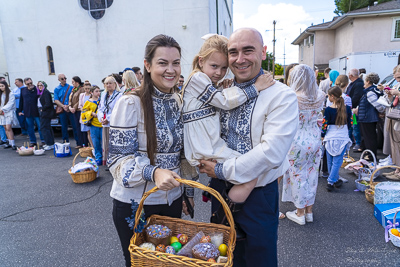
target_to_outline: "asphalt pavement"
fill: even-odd
[[[124,262],[117,234],[112,221],[112,200],[109,195],[112,179],[110,173],[105,171],[104,166],[100,167],[99,178],[88,184],[74,184],[67,170],[72,166],[73,157],[63,158],[55,158],[51,150],[42,156],[20,156],[13,150],[0,148],[0,267],[29,266],[123,266]],[[325,190],[326,180],[320,177],[314,211],[314,222],[301,226],[287,219],[280,220],[278,247],[279,266],[400,266],[400,249],[395,247],[390,243],[385,243],[384,229],[373,216],[373,205],[367,202],[363,193],[354,191],[356,175],[342,169],[340,175],[350,180],[341,188],[329,193]],[[200,189],[196,191],[195,221],[208,222],[211,204],[202,202]],[[284,212],[295,209],[292,203],[281,203],[280,210]],[[24,137],[17,137],[15,142],[19,145],[29,140]],[[205,184],[209,178],[201,176],[200,181]],[[61,139],[58,132],[55,139]],[[77,149],[72,149],[75,156]],[[353,154],[356,159],[360,154]],[[84,159],[78,157],[77,162]]]

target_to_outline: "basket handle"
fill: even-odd
[[[376,158],[374,153],[370,150],[367,149],[363,151],[360,156],[360,160],[363,159],[364,154],[367,152],[368,152],[372,155],[374,162],[374,167],[375,169],[377,165],[376,164]]]
[[[388,168],[393,168],[400,169],[400,167],[399,166],[387,165],[389,166],[385,166],[377,168],[372,172],[370,180],[370,185],[372,185],[373,181],[373,177],[374,177],[376,172],[383,169]]]
[[[236,234],[233,217],[230,209],[220,194],[220,193],[215,190],[200,183],[190,180],[183,179],[177,178],[176,180],[182,184],[183,184],[206,191],[213,195],[222,205],[228,221],[230,229],[230,234],[228,242],[228,250],[232,249],[231,253],[233,253],[233,245],[236,239]],[[135,224],[133,229],[135,229],[139,222],[145,199],[151,194],[159,190],[156,186],[145,193],[142,197],[135,215]],[[136,242],[136,237],[137,239],[138,235],[135,231],[133,241]]]
[[[74,158],[73,160],[72,167],[74,167],[76,159],[78,156],[79,154],[80,156],[80,151],[78,151],[78,152]]]

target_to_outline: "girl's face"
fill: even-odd
[[[44,87],[44,85],[42,83],[38,82],[37,87],[40,91],[43,91]]]
[[[329,94],[328,93],[328,98],[330,102],[334,103],[335,97],[333,95]]]
[[[215,84],[223,78],[224,78],[228,68],[228,60],[227,55],[224,54],[220,52],[213,52],[206,61],[204,59],[200,57],[199,60],[199,64],[201,68],[202,72],[204,72],[211,80],[214,84]]]
[[[96,98],[100,96],[100,89],[96,88],[93,92],[92,95],[93,93],[93,97],[97,97]]]
[[[84,89],[87,94],[90,93],[90,87],[92,86],[88,85],[86,85],[85,84]]]
[[[146,59],[144,62],[146,69],[150,74],[152,80],[155,86],[161,91],[165,93],[170,93],[172,88],[176,85],[180,76],[181,72],[181,67],[180,62],[181,58],[178,49],[174,47],[158,47],[155,52],[153,59],[149,63]]]
[[[6,89],[5,85],[0,83],[0,89],[3,93]]]

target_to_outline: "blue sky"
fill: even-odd
[[[259,30],[262,34],[264,38],[264,42],[267,46],[268,51],[272,53],[273,45],[273,24],[273,20],[277,20],[276,29],[276,61],[282,65],[284,62],[284,49],[285,51],[285,64],[289,64],[294,62],[298,62],[298,47],[290,44],[296,37],[309,26],[331,21],[334,16],[336,16],[333,12],[335,8],[334,0],[318,0],[320,1],[310,0],[296,1],[292,0],[282,1],[260,0],[233,0],[233,29],[244,27],[253,27]]]

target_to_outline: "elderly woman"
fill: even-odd
[[[325,99],[325,93],[318,88],[313,70],[307,65],[302,64],[294,67],[290,74],[289,81],[290,87],[296,92],[299,105],[299,126],[288,155],[290,164],[290,167],[284,176],[283,180],[282,201],[287,201],[295,203],[296,210],[287,212],[285,217],[303,226],[307,222],[313,222],[313,215],[312,210],[315,200],[318,182],[318,173],[321,156],[321,132],[317,122],[318,118],[318,113],[322,110]]]
[[[385,111],[385,107],[377,103],[378,98],[383,95],[380,91],[376,86],[380,79],[378,74],[372,72],[366,75],[364,83],[364,90],[359,105],[356,109],[353,109],[353,113],[356,113],[358,116],[358,123],[360,127],[362,138],[361,146],[362,150],[368,149],[372,151],[376,156],[377,152],[377,137],[376,126],[379,119],[379,113]],[[368,161],[372,159],[372,157],[367,157]]]
[[[177,218],[181,218],[182,208],[182,196],[183,190],[175,179],[180,177],[180,157],[183,147],[183,124],[181,114],[182,103],[177,94],[177,84],[181,71],[180,61],[181,57],[181,50],[179,44],[171,37],[164,35],[157,35],[147,43],[145,51],[145,59],[144,80],[140,87],[121,97],[116,104],[111,118],[110,135],[110,152],[108,162],[111,173],[114,179],[110,195],[113,199],[113,218],[122,246],[126,262],[126,266],[130,266],[130,255],[128,249],[133,232],[129,227],[125,218],[132,216],[131,200],[139,202],[146,190],[157,186],[160,190],[150,195],[145,201],[144,210],[146,217],[155,214]]]
[[[108,156],[109,142],[109,138],[110,120],[114,107],[118,100],[122,95],[119,87],[114,77],[109,76],[104,79],[104,84],[106,91],[102,92],[98,109],[97,116],[102,125],[102,137],[103,159],[103,165],[106,165],[107,160]]]
[[[400,167],[400,122],[392,119],[386,118],[388,127],[387,130],[389,132],[390,140],[390,147],[393,164]],[[400,64],[396,69],[394,73],[394,77],[398,83],[390,90],[384,90],[390,96],[392,101],[391,106],[399,108],[400,103]],[[397,168],[395,171],[385,174],[386,178],[394,180],[400,180],[400,172]]]
[[[54,135],[53,130],[51,126],[51,119],[55,117],[55,112],[52,98],[51,94],[47,89],[47,84],[43,81],[38,81],[37,86],[39,92],[39,101],[41,105],[42,110],[40,116],[40,128],[42,132],[43,137],[46,144],[43,147],[44,150],[52,150],[54,147]]]

